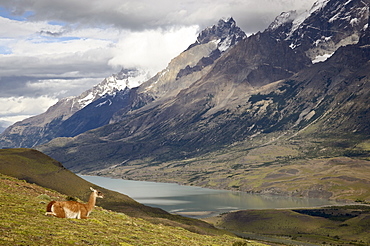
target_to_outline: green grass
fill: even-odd
[[[252,233],[271,236],[286,237],[296,240],[314,243],[324,243],[338,245],[370,245],[370,206],[338,206],[336,207],[330,207],[314,209],[286,210],[250,210],[227,213],[212,219],[208,220],[221,228],[243,233]]]
[[[67,219],[62,219],[44,215],[46,206],[50,199],[63,200],[64,195],[51,190],[4,175],[0,173],[0,245],[126,245],[217,245],[232,245],[243,240],[230,235],[225,234],[221,235],[203,235],[191,232],[180,227],[169,226],[162,224],[154,224],[144,219],[132,217],[125,214],[115,212],[98,207],[94,209],[87,220]],[[256,243],[248,243],[249,246],[256,245],[263,245]]]

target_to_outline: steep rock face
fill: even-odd
[[[321,0],[316,2],[310,10],[301,14],[294,11],[282,13],[269,27],[267,31],[277,38],[287,40],[292,48],[306,53],[314,62],[318,62],[324,60],[335,52],[339,47],[357,43],[363,29],[365,28],[369,18],[369,1],[355,0],[346,1],[326,0]]]
[[[194,44],[190,45],[188,49],[190,49],[195,46],[212,42],[216,42],[218,49],[222,52],[226,50],[230,47],[234,45],[238,42],[244,39],[246,35],[236,24],[235,20],[232,18],[227,19],[223,19],[219,20],[218,24],[211,27],[207,28],[200,33],[197,40]]]
[[[174,96],[181,90],[188,87],[206,73],[211,65],[220,57],[222,53],[235,45],[246,37],[245,33],[237,26],[235,21],[231,18],[224,20],[220,20],[217,25],[205,29],[199,34],[197,40],[194,44],[190,45],[188,49],[172,60],[166,69],[157,74],[157,75],[141,86],[140,90],[152,95],[156,98]]]
[[[139,87],[137,93],[140,97],[149,98],[153,98],[153,103],[142,109],[144,111],[164,103],[177,95],[182,90],[190,87],[210,70],[215,61],[220,58],[221,55],[246,37],[245,33],[238,27],[234,19],[230,18],[225,20],[220,20],[217,25],[205,29],[199,34],[196,42],[178,56],[173,59],[165,69]],[[110,123],[118,122],[126,118],[127,110],[124,109],[117,112],[112,118]]]
[[[146,95],[137,95],[137,88],[130,89],[126,87],[124,90],[116,91],[110,94],[107,94],[94,101],[74,114],[69,118],[60,124],[56,132],[56,136],[63,137],[72,137],[87,131],[93,129],[109,124],[112,117],[117,111],[126,112],[139,108],[153,100],[152,98],[139,97]]]
[[[226,79],[231,76],[235,83],[248,83],[252,86],[259,87],[277,80],[289,77],[311,63],[309,59],[302,53],[292,50],[285,41],[280,41],[273,38],[267,33],[258,33],[241,42],[218,62],[213,69],[212,76],[222,76]]]

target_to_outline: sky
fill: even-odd
[[[233,17],[239,27],[248,34],[264,30],[281,12],[292,10],[304,11],[312,6],[316,0],[155,0],[39,0],[0,0],[0,129],[28,117],[42,113],[62,98],[78,95],[97,84],[107,77],[118,72],[123,68],[136,68],[154,75],[166,67],[170,60],[178,55],[196,40],[198,33],[206,27],[214,25],[222,18]]]

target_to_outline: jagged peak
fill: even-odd
[[[232,18],[234,17],[225,17],[221,18],[218,22],[217,26],[222,27],[226,26],[230,26],[231,27],[236,26],[236,21]]]
[[[235,19],[234,21],[233,17],[229,16],[230,17],[223,17],[218,21],[221,22],[219,21],[228,22],[234,22],[232,23],[236,24]]]
[[[216,25],[208,27],[201,32],[199,34],[195,43],[189,46],[188,50],[189,49],[197,45],[204,44],[208,43],[212,41],[217,43],[220,48],[220,51],[224,51],[230,46],[235,44],[246,37],[246,34],[236,25],[236,21],[231,17],[221,18]]]

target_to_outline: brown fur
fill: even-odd
[[[47,206],[46,212],[47,210],[47,212],[51,212],[51,209],[52,205],[57,201],[53,201],[49,202],[49,204]]]
[[[51,215],[60,218],[68,218],[87,219],[90,213],[95,206],[97,196],[99,198],[103,198],[103,194],[99,191],[96,190],[92,188],[90,188],[92,191],[88,203],[85,204],[74,201],[51,201],[47,206],[46,211],[46,215]]]

